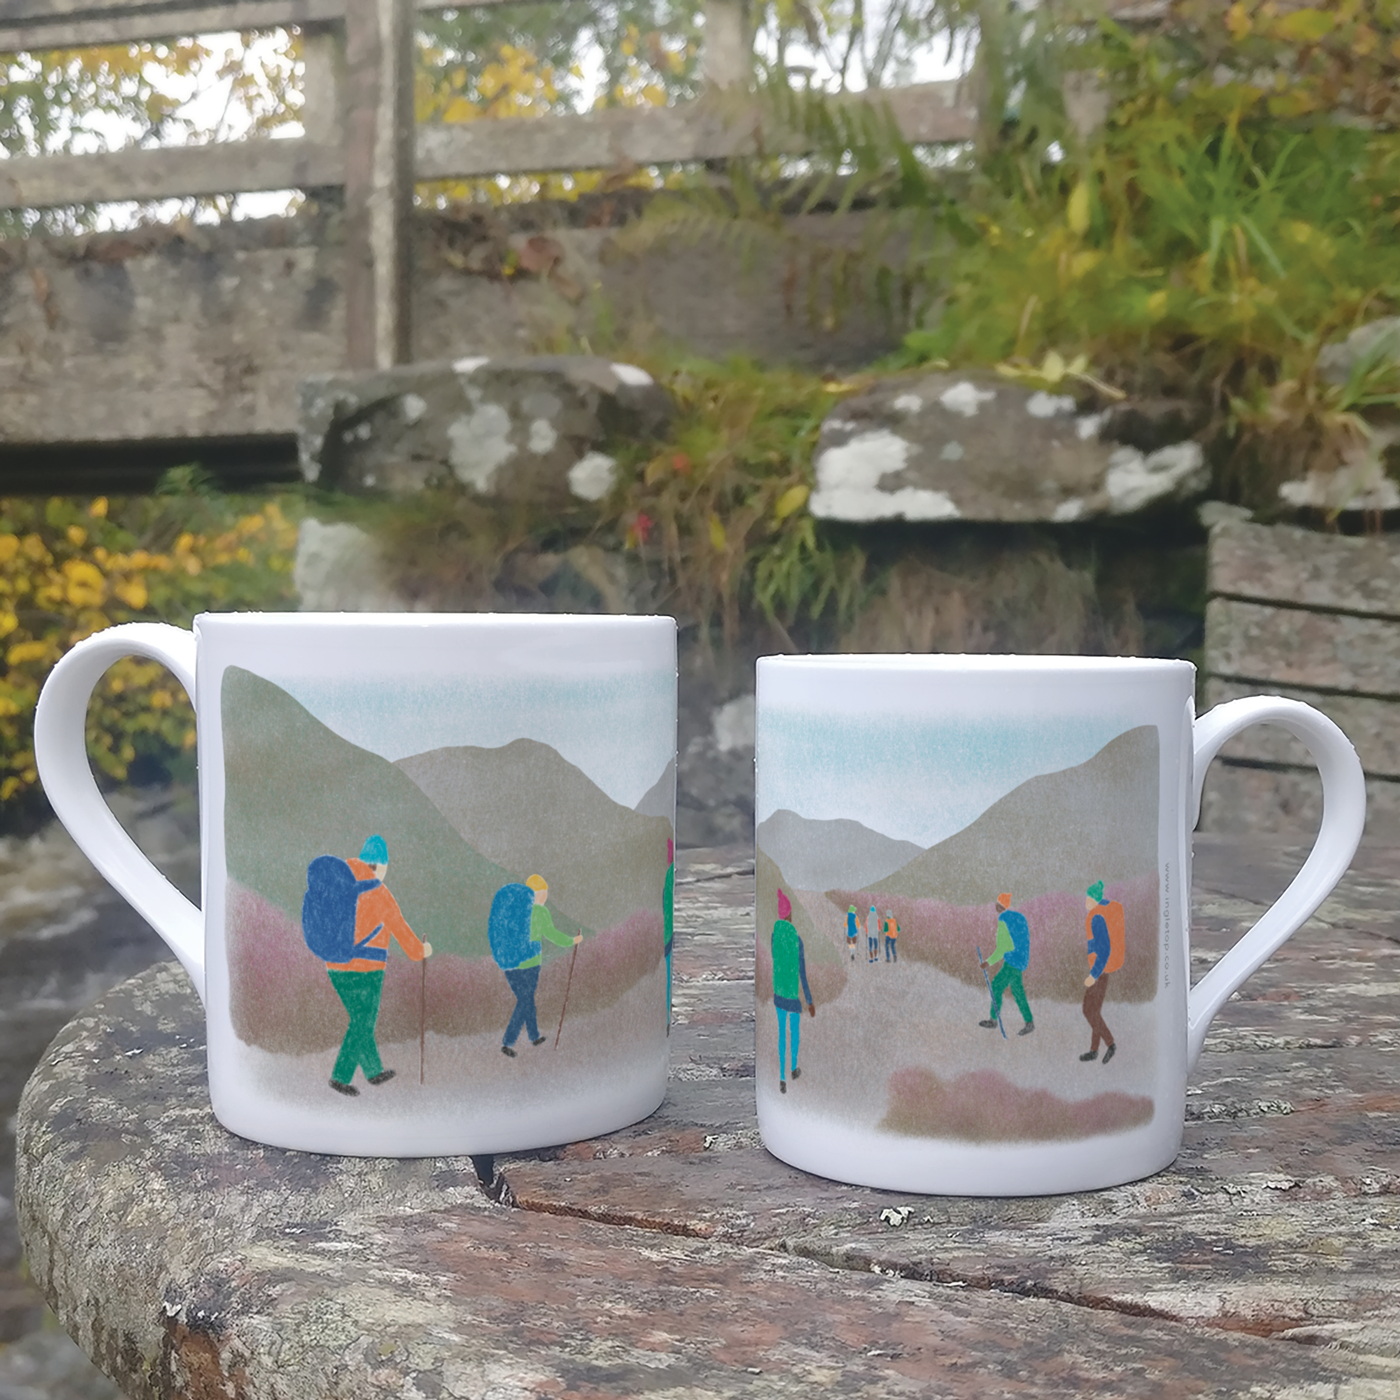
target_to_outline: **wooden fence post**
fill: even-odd
[[[346,275],[345,308],[348,365],[352,368],[384,368],[411,358],[409,267],[413,186],[413,7],[410,0],[348,0],[346,11],[345,194]]]
[[[306,139],[323,146],[342,146],[344,138],[345,35],[342,25],[324,24],[302,25],[301,45],[304,81],[304,91],[300,117]]]
[[[752,37],[747,0],[703,0],[704,44],[701,62],[702,72],[707,86],[717,88],[747,85],[751,76],[752,64]]]

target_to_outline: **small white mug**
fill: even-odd
[[[763,1142],[778,1157],[811,1172],[856,1184],[936,1194],[1037,1195],[1104,1187],[1143,1177],[1170,1165],[1181,1147],[1187,1077],[1218,1008],[1318,907],[1349,866],[1365,824],[1365,783],[1355,751],[1336,725],[1308,705],[1271,696],[1236,700],[1194,718],[1194,668],[1184,661],[996,656],[837,656],[762,658],[757,673],[757,1109]],[[1194,988],[1189,985],[1191,842],[1206,768],[1232,734],[1261,721],[1283,726],[1307,745],[1322,774],[1324,818],[1313,852],[1286,892]]]
[[[403,1157],[526,1150],[591,1137],[636,1122],[660,1105],[667,1081],[676,701],[676,632],[672,618],[498,615],[210,614],[195,619],[193,632],[149,623],[112,627],[77,645],[54,669],[40,697],[35,726],[36,763],[53,809],[101,873],[162,934],[205,1002],[211,1104],[232,1132],[275,1146],[341,1154]],[[108,665],[131,653],[166,664],[196,704],[202,845],[202,912],[172,887],[133,844],[100,798],[83,744],[88,697]]]

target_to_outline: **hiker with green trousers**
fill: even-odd
[[[413,933],[385,882],[388,866],[387,844],[381,835],[373,835],[365,841],[358,859],[349,859],[346,863],[357,880],[379,882],[359,895],[355,907],[354,957],[344,962],[326,964],[328,976],[350,1019],[331,1076],[330,1087],[344,1096],[355,1096],[360,1092],[352,1083],[357,1069],[362,1069],[369,1084],[379,1086],[394,1078],[396,1071],[383,1067],[375,1035],[391,938],[397,941],[410,960],[421,961],[431,955],[432,947]]]
[[[1023,984],[1023,974],[1028,965],[1030,949],[1030,930],[1025,915],[1011,908],[1013,900],[1010,892],[997,895],[998,919],[995,944],[991,954],[980,963],[984,971],[1001,962],[1001,967],[991,982],[991,1006],[989,1016],[978,1023],[983,1028],[997,1028],[1000,1023],[1001,1006],[1005,992],[1010,991],[1021,1013],[1024,1023],[1018,1034],[1024,1036],[1034,1032],[1034,1022]]]

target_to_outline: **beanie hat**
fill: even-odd
[[[548,883],[543,877],[538,874],[531,874],[524,883],[531,889],[535,891],[548,890]]]
[[[790,900],[783,890],[779,889],[777,892],[777,904],[779,917],[785,920],[790,919],[792,908]]]
[[[1013,897],[1011,893],[1002,893],[997,895],[997,905],[1005,909],[1010,909],[1013,903]]]
[[[1103,881],[1099,880],[1087,888],[1086,894],[1097,902],[1104,902],[1105,887]]]
[[[369,865],[388,864],[387,844],[381,835],[376,834],[369,837],[365,842],[359,855],[359,859]]]

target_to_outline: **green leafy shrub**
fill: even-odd
[[[852,619],[866,593],[866,556],[856,544],[842,542],[838,532],[820,530],[805,508],[813,486],[813,450],[822,419],[852,386],[796,370],[766,369],[740,358],[722,364],[690,359],[673,366],[649,365],[670,389],[678,405],[678,416],[663,448],[624,462],[631,470],[610,504],[611,526],[661,574],[671,610],[717,627],[727,644],[737,640],[742,614],[753,608],[785,637],[791,627],[843,626]]]
[[[0,501],[0,766],[0,799],[19,812],[38,783],[32,745],[33,713],[41,686],[51,667],[75,643],[112,623],[161,620],[186,626],[198,612],[242,608],[280,609],[292,606],[291,569],[296,530],[275,498],[257,505],[189,491],[138,500],[14,499]],[[110,669],[98,687],[88,715],[88,748],[93,762],[110,780],[123,781],[136,758],[168,759],[194,746],[194,717],[187,697],[159,664],[128,657]]]

